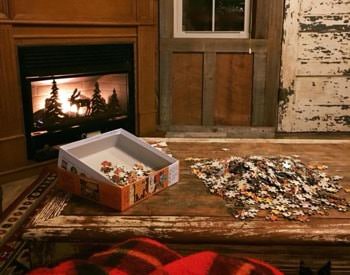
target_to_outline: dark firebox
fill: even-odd
[[[28,155],[28,159],[45,160],[57,156],[57,145],[62,144],[83,138],[92,132],[104,132],[118,128],[123,128],[131,132],[135,132],[135,108],[133,44],[117,44],[113,45],[85,45],[18,47],[21,76],[23,106]]]

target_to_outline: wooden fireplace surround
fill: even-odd
[[[31,162],[27,160],[19,71],[17,52],[17,46],[42,45],[61,45],[122,43],[129,42],[134,44],[135,54],[136,131],[138,135],[147,135],[155,131],[157,112],[156,102],[157,80],[157,45],[158,23],[158,0],[152,0],[64,0],[58,1],[34,0],[30,1],[22,0],[0,0],[0,157],[0,175],[12,170],[30,166]]]

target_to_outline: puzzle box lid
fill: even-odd
[[[101,163],[106,160],[113,164],[117,164],[123,166],[128,169],[131,169],[135,163],[140,163],[156,171],[175,163],[178,162],[175,158],[169,156],[163,152],[158,150],[141,139],[123,129],[118,129],[61,146],[60,146],[58,162],[58,166],[72,172],[85,175],[94,179],[112,184],[106,176],[100,171]]]

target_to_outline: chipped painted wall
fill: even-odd
[[[281,86],[279,94],[279,108],[278,131],[285,132],[336,131],[350,131],[350,0],[285,0],[285,13],[282,49]]]

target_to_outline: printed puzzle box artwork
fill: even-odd
[[[125,210],[131,206],[176,183],[179,179],[179,161],[173,158],[153,147],[139,138],[122,129],[118,129],[113,131],[68,144],[60,147],[58,162],[58,173],[59,177],[58,184],[64,190],[115,209],[121,211]]]

